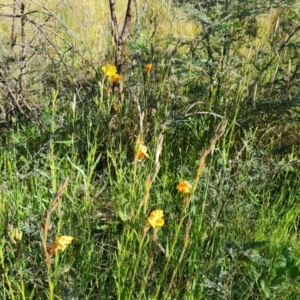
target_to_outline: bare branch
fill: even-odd
[[[0,17],[6,17],[19,18],[23,18],[28,15],[31,14],[33,14],[38,12],[40,11],[35,10],[34,11],[30,11],[24,14],[19,14],[15,13],[11,14],[3,13],[5,14],[0,14]]]
[[[134,0],[129,0],[128,3],[126,15],[124,23],[124,25],[123,29],[122,34],[119,40],[119,46],[123,46],[124,45],[126,40],[128,36],[131,23],[132,16],[132,12]]]
[[[12,29],[11,38],[11,46],[13,49],[16,44],[17,36],[17,18],[15,17],[13,17]],[[14,0],[13,9],[13,14],[15,15],[17,11],[17,7],[18,5],[17,0]]]
[[[6,88],[5,94],[7,98],[11,100],[13,104],[22,115],[26,116],[25,112],[23,110],[20,105],[17,97],[11,89],[9,85],[6,81],[2,74],[0,72],[0,82],[3,83]],[[6,72],[5,68],[4,71]]]
[[[118,45],[119,39],[119,31],[117,19],[115,8],[115,1],[113,0],[109,0],[110,5],[111,17],[113,27],[113,31],[112,34],[114,38],[116,45]]]

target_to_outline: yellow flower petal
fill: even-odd
[[[163,210],[155,210],[151,212],[150,216],[156,218],[161,218],[165,215],[163,215]]]
[[[16,230],[16,235],[15,236],[18,241],[20,241],[22,239],[22,235],[23,235],[22,231],[20,231],[17,227]]]
[[[160,227],[164,225],[164,219],[162,219],[163,215],[163,211],[161,210],[153,210],[148,218],[148,223],[151,227],[155,228],[156,227]]]
[[[192,186],[186,181],[181,181],[176,187],[176,189],[180,192],[184,194],[186,194],[190,193],[190,192],[192,188]]]
[[[59,240],[63,242],[63,243],[70,244],[74,239],[74,237],[70,236],[61,236],[57,239]]]
[[[107,64],[101,67],[101,68],[105,76],[110,77],[112,77],[117,74],[117,70],[116,66],[109,64]]]
[[[162,227],[164,224],[164,219],[160,219],[162,218],[156,220],[156,227]]]
[[[57,250],[61,250],[63,253],[65,250],[67,245],[71,243],[73,241],[74,237],[70,236],[60,236],[52,243],[48,249],[48,253],[51,253],[55,252],[56,254]]]
[[[156,224],[156,220],[150,217],[148,219],[148,223],[151,227],[155,228]]]
[[[138,153],[137,155],[138,159],[142,158],[144,157],[149,158],[149,156],[147,152],[147,147],[143,145],[140,145],[138,149]]]

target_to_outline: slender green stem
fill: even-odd
[[[173,255],[178,239],[179,234],[184,221],[186,217],[185,215],[184,217],[182,217],[177,227],[176,226],[176,231],[174,237],[173,242],[171,246],[169,255],[166,261],[163,269],[161,273],[160,274],[157,285],[157,288],[155,294],[154,299],[158,299],[159,294],[161,289],[163,280],[165,279],[166,273],[169,267],[169,264]],[[184,213],[186,210],[185,208]]]
[[[135,260],[132,277],[131,280],[130,292],[129,293],[128,299],[132,299],[132,294],[134,290],[136,277],[137,271],[139,265],[142,252],[144,245],[144,241],[146,236],[146,232],[144,232],[141,240],[140,240],[138,252],[137,256]]]
[[[1,264],[5,279],[6,283],[8,286],[10,294],[12,300],[15,300],[14,290],[8,274],[8,270],[6,266],[5,267],[3,251],[4,244],[4,240],[2,240],[0,251],[0,258]]]
[[[147,283],[148,277],[149,279],[150,272],[152,268],[154,260],[154,254],[156,249],[157,243],[155,243],[154,247],[150,251],[149,258],[147,262],[148,267],[147,270],[147,271],[143,279],[139,294],[138,300],[141,300],[143,295],[145,294],[145,288]]]

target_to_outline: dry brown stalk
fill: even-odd
[[[129,33],[131,23],[132,15],[134,0],[128,0],[127,9],[125,19],[123,26],[122,32],[119,31],[119,25],[117,19],[115,7],[115,0],[109,0],[110,6],[111,18],[113,31],[112,29],[112,36],[114,37],[115,45],[116,45],[115,64],[117,69],[117,73],[121,75],[122,73],[122,68],[124,64],[125,58],[124,60],[125,43]],[[122,88],[119,82],[115,82],[113,85],[113,90],[114,94],[122,93]]]

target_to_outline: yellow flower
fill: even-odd
[[[148,224],[154,228],[156,227],[160,227],[164,225],[164,219],[161,218],[165,215],[163,215],[163,210],[153,210],[148,218]]]
[[[112,83],[117,82],[121,80],[122,80],[122,79],[121,75],[117,74],[116,74],[112,77],[111,78],[111,82],[114,82]]]
[[[22,231],[17,228],[18,227],[14,228],[13,225],[8,224],[7,229],[8,234],[11,240],[14,244],[16,244],[22,240],[22,235],[23,235]]]
[[[138,153],[137,155],[138,159],[142,158],[144,157],[149,158],[149,156],[147,152],[147,147],[143,145],[140,145],[138,149]]]
[[[23,235],[22,231],[20,231],[17,227],[16,230],[15,236],[16,240],[21,241],[22,239],[22,235]]]
[[[181,181],[176,187],[176,189],[180,192],[184,194],[186,194],[190,193],[190,192],[192,188],[192,186],[186,181]]]
[[[105,75],[105,76],[110,77],[112,77],[116,75],[117,74],[117,70],[116,66],[109,64],[107,64],[101,67],[101,68]]]
[[[67,245],[71,243],[73,241],[74,237],[70,236],[60,236],[49,246],[47,250],[49,254],[55,253],[58,251],[56,250],[61,250],[63,253],[65,250]]]
[[[150,63],[146,65],[145,68],[147,72],[147,73],[151,73],[150,72],[152,68],[152,64]]]

